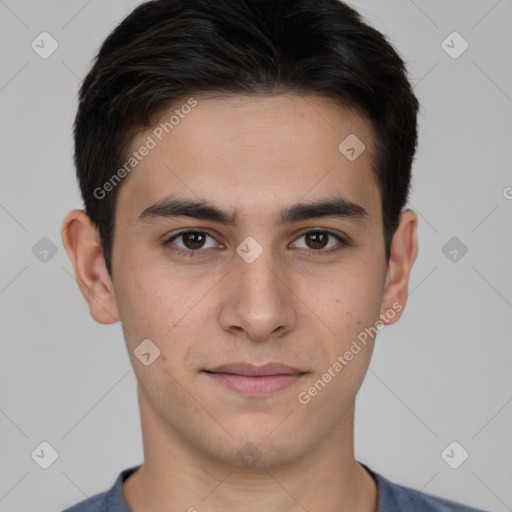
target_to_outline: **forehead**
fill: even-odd
[[[287,204],[338,194],[364,206],[371,217],[380,215],[380,196],[372,171],[374,152],[374,136],[371,123],[329,99],[316,96],[278,95],[269,97],[217,96],[187,98],[156,117],[151,127],[137,135],[132,141],[128,157],[137,151],[137,161],[119,190],[115,214],[132,223],[145,208],[170,194],[190,198],[205,197],[230,209],[239,211],[241,219],[255,211],[260,216],[271,213]]]

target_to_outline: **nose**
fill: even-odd
[[[294,328],[297,318],[293,288],[285,263],[276,258],[270,249],[264,249],[262,253],[253,261],[249,263],[241,257],[234,262],[234,267],[226,278],[225,291],[221,308],[219,320],[223,329],[239,337],[245,337],[253,341],[264,341],[270,338],[280,337]]]

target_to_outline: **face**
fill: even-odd
[[[291,461],[310,450],[346,424],[370,360],[374,340],[365,329],[396,321],[403,304],[408,270],[394,273],[385,260],[380,194],[371,169],[374,139],[370,124],[325,97],[281,95],[267,98],[231,97],[196,98],[197,104],[167,132],[157,127],[171,117],[167,114],[133,140],[132,151],[155,143],[121,185],[116,205],[111,310],[121,322],[144,406],[175,439],[219,460],[237,464],[248,462],[263,466]],[[236,376],[237,370],[212,372],[219,366],[233,363],[261,364],[278,363],[293,369],[267,369],[273,376]],[[360,155],[340,151],[339,145],[352,133],[366,146]],[[176,211],[179,201],[200,202],[197,206]],[[146,365],[134,354],[147,353]],[[409,237],[409,264],[414,259]]]

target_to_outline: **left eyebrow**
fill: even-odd
[[[177,217],[186,217],[214,222],[230,226],[237,227],[239,220],[239,212],[226,210],[212,204],[205,200],[193,200],[169,196],[150,206],[140,213],[136,221],[143,224],[162,219],[169,219]],[[310,219],[329,217],[346,219],[365,224],[369,221],[369,214],[361,205],[342,197],[332,197],[305,203],[297,203],[279,211],[275,219],[274,226],[292,223]]]

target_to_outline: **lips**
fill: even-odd
[[[210,370],[204,370],[207,376],[224,388],[227,388],[240,394],[250,397],[261,397],[267,395],[274,394],[289,387],[298,381],[307,373],[293,367],[280,363],[269,363],[259,366],[248,363],[231,363],[218,366]]]
[[[305,373],[305,372],[284,364],[278,363],[269,363],[259,366],[248,363],[241,362],[237,363],[233,363],[221,365],[210,370],[204,370],[211,373],[225,373],[248,376],[258,376],[281,375],[296,375]]]

